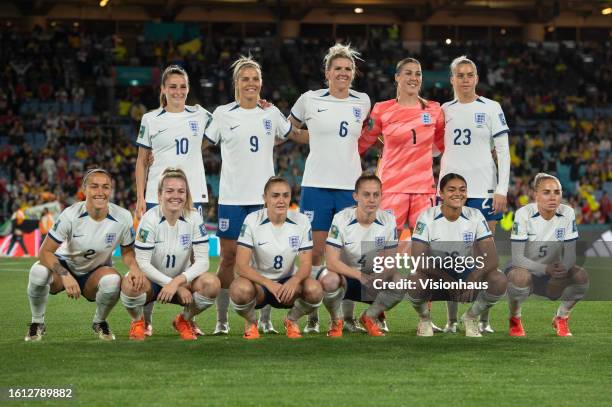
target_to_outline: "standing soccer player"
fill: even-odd
[[[291,198],[291,189],[289,183],[281,177],[271,177],[265,185],[264,190],[265,208],[249,214],[241,228],[238,240],[237,259],[239,278],[235,279],[230,288],[231,302],[237,313],[245,319],[244,339],[258,339],[259,335],[256,320],[255,309],[270,305],[276,308],[291,308],[284,321],[287,336],[292,339],[302,337],[297,322],[301,317],[315,310],[320,306],[323,295],[321,285],[310,277],[311,270],[312,236],[310,221],[302,214],[288,211]],[[295,259],[299,259],[299,267],[295,265]]]
[[[189,80],[186,71],[176,65],[171,65],[164,70],[161,80],[160,107],[143,115],[138,136],[136,141],[139,147],[135,173],[137,190],[137,199],[136,216],[141,217],[146,211],[159,203],[157,190],[159,179],[163,170],[170,166],[183,169],[187,177],[194,205],[200,215],[203,216],[203,206],[209,200],[202,154],[202,145],[205,129],[212,117],[210,113],[199,105],[189,106],[185,104],[189,90]],[[147,327],[147,335],[152,335],[152,307],[154,303],[145,308],[145,320]],[[155,158],[150,167],[151,157]]]
[[[119,298],[121,277],[113,266],[111,256],[117,245],[121,245],[122,262],[129,268],[131,282],[136,285],[142,285],[145,276],[138,268],[134,255],[134,233],[132,225],[132,217],[129,211],[109,202],[112,189],[112,181],[109,173],[101,169],[92,169],[83,177],[83,191],[86,198],[84,202],[77,202],[63,211],[48,234],[40,250],[40,260],[30,268],[27,291],[32,315],[32,320],[25,341],[39,341],[46,330],[44,319],[49,293],[54,294],[65,290],[69,298],[78,299],[81,295],[91,302],[96,302],[96,308],[92,327],[95,334],[102,340],[115,340],[114,336],[107,321],[107,317]]]
[[[509,336],[526,336],[521,319],[521,304],[532,293],[561,301],[552,323],[558,336],[572,336],[568,323],[571,310],[586,294],[589,286],[588,275],[584,269],[576,265],[576,242],[578,235],[574,210],[570,207],[561,203],[562,191],[560,181],[552,175],[541,173],[534,178],[535,202],[527,205],[517,210],[511,235],[512,245],[512,265],[508,275],[508,294],[510,313]]]
[[[285,141],[288,137],[301,134],[300,129],[292,129],[292,125],[274,105],[264,109],[259,103],[263,79],[260,65],[250,57],[240,57],[233,65],[233,80],[235,91],[235,101],[214,110],[212,122],[206,131],[206,136],[211,143],[220,145],[222,159],[218,215],[219,227],[217,235],[220,239],[221,257],[218,273],[222,288],[217,301],[217,323],[213,334],[227,334],[229,330],[228,318],[229,288],[234,278],[234,270],[236,255],[236,243],[245,218],[249,213],[262,209],[263,201],[261,192],[268,179],[274,175],[273,150],[275,143]],[[270,307],[266,307],[262,312],[261,327],[264,333],[275,332],[269,316]]]
[[[145,272],[146,278],[143,284],[136,286],[128,279],[124,280],[121,290],[121,299],[132,320],[129,335],[130,340],[145,340],[144,306],[157,300],[162,303],[173,303],[183,306],[183,312],[177,315],[172,324],[183,340],[196,340],[197,336],[193,324],[193,317],[213,305],[220,288],[219,280],[213,273],[207,273],[209,264],[208,251],[208,238],[203,218],[194,210],[186,175],[181,169],[167,168],[162,173],[157,185],[160,204],[148,210],[142,218],[138,228],[136,247],[136,259],[140,268]]]
[[[506,208],[510,171],[510,160],[508,134],[509,130],[500,103],[478,95],[475,90],[478,83],[477,69],[474,62],[464,55],[454,59],[450,65],[451,81],[455,96],[453,101],[445,103],[442,107],[445,118],[445,149],[441,162],[440,178],[449,173],[461,174],[467,180],[468,190],[467,206],[480,210],[487,221],[490,229],[494,234],[496,223],[501,219]],[[457,304],[447,303],[448,309],[448,321],[445,332],[456,332],[457,320]],[[482,332],[492,332],[487,312],[481,315],[480,327]],[[490,149],[494,144],[497,160],[497,167]]]
[[[359,53],[348,46],[337,44],[330,48],[324,59],[325,77],[329,88],[303,93],[292,108],[290,119],[297,129],[304,124],[308,127],[308,137],[295,137],[296,141],[309,143],[310,151],[306,161],[302,185],[300,209],[310,219],[313,229],[313,276],[317,275],[322,266],[326,239],[334,215],[343,209],[355,204],[352,194],[355,182],[362,172],[361,163],[358,151],[358,140],[363,123],[368,115],[371,105],[368,95],[350,89],[355,75],[355,61]],[[345,310],[345,328],[363,331],[353,317],[354,304],[350,303]],[[311,315],[304,332],[319,332],[318,316]]]

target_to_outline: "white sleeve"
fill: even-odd
[[[246,218],[241,228],[239,236],[237,240],[237,244],[253,249],[254,245],[255,245],[254,240],[254,236],[253,231],[248,221],[250,219]]]
[[[188,283],[190,283],[196,278],[200,275],[208,271],[209,267],[209,244],[194,244],[192,247],[194,255],[194,262],[187,270],[182,273],[185,277]]]
[[[306,93],[303,93],[298,99],[295,103],[291,110],[291,116],[292,116],[297,120],[301,122],[304,122],[306,111],[306,104],[307,100]]]
[[[516,212],[512,228],[510,239],[513,241],[523,241],[523,242],[528,240],[527,227],[527,212],[524,210],[520,210]]]
[[[422,212],[418,218],[416,225],[413,231],[411,240],[415,241],[419,241],[428,244],[430,243],[429,227],[427,224],[427,211]]]
[[[48,234],[56,243],[61,244],[65,241],[70,239],[71,236],[72,224],[70,221],[70,216],[67,212],[71,209],[69,207],[63,211],[55,222],[51,230],[49,230]]]
[[[147,149],[151,149],[152,147],[150,133],[150,127],[148,119],[148,115],[144,114],[142,118],[136,143],[138,146],[143,147]]]
[[[510,174],[510,164],[511,160],[510,156],[508,134],[504,133],[494,138],[494,142],[497,159],[498,171],[498,184],[496,188],[495,193],[500,195],[507,196]]]
[[[299,251],[311,250],[313,248],[312,233],[312,226],[311,228],[310,222],[306,221],[302,229],[302,236],[300,237],[301,243],[299,249]]]
[[[476,234],[475,239],[478,241],[492,236],[492,234],[484,217],[480,211],[477,211],[478,223],[476,229]]]
[[[159,285],[163,286],[173,280],[170,277],[161,272],[154,267],[151,262],[153,251],[155,247],[156,231],[153,212],[146,212],[139,225],[135,245],[135,256],[139,267],[149,279]]]
[[[219,106],[213,113],[211,118],[209,120],[207,126],[205,130],[205,136],[212,144],[217,145],[221,139],[222,119],[222,115]]]
[[[578,234],[578,230],[575,217],[575,213],[572,209],[567,216],[568,216],[568,221],[567,230],[571,230],[570,231],[569,235],[564,238],[565,242],[578,240],[579,235]]]
[[[277,118],[276,119],[277,123],[276,130],[276,138],[283,140],[286,140],[288,135],[292,128],[291,122],[276,108],[276,114]]]
[[[340,248],[344,247],[344,237],[340,227],[341,225],[341,218],[339,213],[334,216],[332,221],[332,225],[331,225],[326,242],[328,244],[335,247]]]
[[[494,102],[494,106],[491,110],[492,117],[491,118],[491,135],[493,138],[509,133],[509,129],[506,122],[504,114],[499,103]]]
[[[576,265],[576,240],[572,240],[564,242],[563,247],[563,254],[561,262],[566,270],[570,270],[574,266]]]
[[[396,226],[396,221],[395,217],[391,214],[389,214],[389,218],[386,225],[385,249],[397,248],[398,244],[398,238]]]
[[[526,248],[529,243],[533,244],[533,242],[519,241],[513,240],[511,244],[512,260],[512,265],[518,267],[524,268],[528,270],[532,273],[537,276],[542,276],[546,274],[546,270],[547,264],[539,263],[529,259],[525,255]]]
[[[139,249],[138,246],[135,250],[135,257],[139,268],[144,272],[148,279],[161,286],[165,286],[167,284],[172,281],[172,278],[164,274],[158,270],[151,264],[151,260],[153,252],[153,249]]]

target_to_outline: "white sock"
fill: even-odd
[[[491,308],[495,304],[502,298],[505,293],[501,295],[496,295],[492,294],[485,290],[481,290],[477,296],[476,299],[468,310],[466,315],[473,317],[480,316],[484,310]]]
[[[228,312],[230,300],[229,293],[229,289],[220,288],[221,289],[216,299],[217,315],[217,322],[227,323],[228,319]]]
[[[32,323],[44,323],[44,320],[50,287],[52,280],[51,271],[37,262],[31,268],[29,274],[29,280],[27,290],[32,317]]]
[[[314,323],[318,323],[319,319],[319,317],[318,308],[308,314],[308,321]],[[311,269],[311,278],[317,280],[317,278],[321,270],[324,266],[322,265],[315,266],[313,265]]]
[[[328,293],[329,292],[324,292],[323,303],[330,314],[331,319],[337,320],[342,318],[341,308],[342,300],[345,294],[345,288],[341,286],[336,291]]]
[[[587,292],[589,287],[589,283],[582,284],[573,284],[566,287],[563,292],[561,296],[561,302],[556,314],[557,316],[562,317],[568,317],[572,309],[580,299],[584,298]]]
[[[145,323],[148,325],[152,325],[152,318],[155,301],[151,301],[151,302],[145,305],[143,311]]]
[[[135,297],[131,297],[121,292],[120,295],[121,300],[128,313],[132,319],[132,321],[140,321],[143,317],[143,311],[144,305],[146,301],[146,293],[143,293]]]
[[[294,305],[290,310],[287,316],[288,319],[292,321],[296,321],[303,316],[313,311],[318,308],[321,304],[321,302],[315,304],[309,303],[302,299],[299,298],[295,300]]]
[[[480,321],[484,323],[488,323],[489,321],[489,315],[490,307],[489,309],[485,309],[480,315]]]
[[[106,321],[109,313],[117,302],[119,298],[121,277],[117,274],[108,274],[101,277],[98,283],[98,289],[95,300],[96,306],[96,311],[94,315],[93,322],[96,323]]]
[[[232,306],[237,313],[244,318],[250,323],[257,323],[257,318],[255,310],[256,302],[254,298],[252,301],[246,304],[241,305],[237,304],[230,300]]]
[[[263,323],[270,322],[271,320],[271,307],[270,305],[266,305],[266,306],[260,309],[260,311],[259,322]]]
[[[446,302],[447,308],[447,320],[450,322],[457,322],[458,318],[458,302],[452,301],[448,301]]]
[[[406,298],[410,301],[413,307],[417,313],[420,319],[429,319],[431,318],[427,300],[423,299],[417,299],[413,298],[408,294],[406,294]]]
[[[375,319],[379,317],[381,313],[392,308],[400,302],[404,297],[404,293],[400,291],[392,290],[386,290],[379,292],[374,301],[368,308],[366,311],[366,315],[370,317]]]
[[[343,300],[342,303],[342,313],[345,320],[350,319],[354,319],[355,302],[350,300]]]
[[[513,283],[509,282],[507,288],[508,301],[510,317],[520,318],[521,316],[522,303],[527,299],[530,293],[530,287],[516,287]]]
[[[185,320],[190,320],[196,315],[197,315],[210,307],[215,303],[215,299],[210,298],[202,295],[197,292],[192,294],[193,299],[192,303],[185,307],[184,306],[183,316]]]

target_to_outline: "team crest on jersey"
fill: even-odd
[[[424,112],[426,113],[422,113],[422,120],[423,124],[428,125],[432,122],[430,113]]]
[[[291,249],[295,251],[299,249],[299,237],[297,236],[289,236],[289,244],[291,248]]]
[[[180,234],[179,236],[179,240],[180,244],[183,248],[187,248],[189,247],[191,242],[190,235],[188,234]]]
[[[149,232],[150,231],[148,231],[144,229],[139,230],[138,239],[141,242],[146,243]]]
[[[199,129],[198,122],[196,121],[188,121],[190,129],[193,133],[193,135],[195,135],[199,134]]]
[[[555,231],[555,238],[559,241],[563,241],[565,236],[565,228],[557,228]]]
[[[360,107],[353,107],[353,114],[356,120],[356,122],[360,122],[362,117],[362,111]]]
[[[465,243],[472,243],[474,240],[474,233],[472,232],[463,232],[462,236]]]
[[[228,218],[219,218],[219,230],[223,232],[227,231],[229,229],[230,221]]]
[[[385,244],[385,240],[384,236],[376,236],[375,239],[375,248],[376,250],[380,250],[384,249]]]
[[[417,234],[421,234],[423,233],[425,228],[425,224],[421,222],[417,222],[417,224],[415,228],[415,233]]]
[[[475,113],[475,118],[474,118],[476,126],[477,125],[484,125],[485,123],[485,113]]]
[[[107,233],[105,237],[105,244],[108,245],[112,245],[115,241],[116,237],[116,233]]]
[[[501,124],[505,126],[507,125],[504,114],[502,113],[501,113],[498,115],[500,120]]]
[[[267,135],[271,135],[272,133],[272,121],[269,119],[263,119],[263,124]]]
[[[204,223],[203,223],[199,226],[199,230],[202,236],[206,236],[207,232],[206,227]]]
[[[308,218],[309,222],[312,223],[314,218],[314,211],[310,210],[306,210],[308,211],[304,211],[304,215]]]

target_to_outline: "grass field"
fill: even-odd
[[[182,342],[169,324],[179,308],[172,305],[156,306],[154,319],[155,335],[141,344],[127,341],[129,319],[120,302],[108,319],[118,339],[113,343],[104,343],[94,338],[90,325],[95,306],[82,299],[77,302],[69,301],[64,293],[50,297],[46,319],[47,333],[40,343],[23,342],[30,316],[26,294],[27,271],[34,260],[0,260],[2,287],[0,302],[0,404],[19,405],[24,401],[7,401],[7,387],[72,387],[74,399],[69,405],[105,406],[114,405],[342,405],[481,405],[514,406],[528,404],[539,406],[612,406],[612,308],[610,302],[586,301],[578,305],[571,320],[572,338],[556,338],[550,324],[557,303],[531,298],[524,306],[523,319],[527,332],[527,338],[507,337],[507,306],[503,302],[492,310],[493,325],[497,332],[480,339],[448,334],[437,335],[433,338],[415,337],[416,315],[405,301],[388,314],[391,334],[381,339],[351,333],[333,341],[321,334],[291,341],[283,335],[263,337],[260,341],[248,342],[241,338],[243,322],[232,312],[230,337],[204,336],[193,342]],[[197,318],[200,325],[208,334],[214,326],[214,308]],[[434,321],[443,326],[445,317],[444,304],[434,304]],[[273,313],[276,327],[281,329],[284,312],[276,309]],[[67,401],[32,401],[26,404],[63,404]],[[322,310],[323,327],[328,323],[326,313]]]

